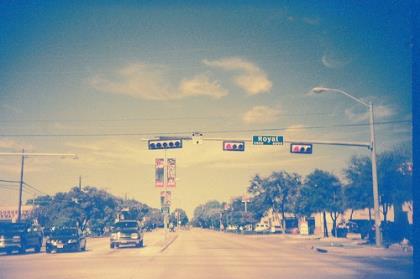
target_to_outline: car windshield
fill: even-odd
[[[53,230],[51,233],[51,236],[54,237],[77,237],[78,234],[77,229],[61,229],[57,230]]]
[[[138,230],[138,226],[137,222],[119,222],[114,225],[114,230],[117,231],[136,231]]]

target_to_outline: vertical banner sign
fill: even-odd
[[[170,187],[176,187],[176,162],[175,158],[168,158],[167,161],[167,186]]]
[[[164,185],[164,159],[160,159],[162,158],[158,159],[155,159],[155,187],[163,187]]]

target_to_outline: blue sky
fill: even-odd
[[[162,154],[148,151],[141,139],[166,133],[202,131],[208,137],[250,138],[258,129],[277,128],[286,129],[267,133],[282,135],[287,139],[303,139],[349,141],[368,141],[368,126],[307,129],[303,127],[367,123],[365,108],[339,94],[316,96],[305,94],[316,86],[337,88],[374,103],[376,121],[411,121],[411,94],[409,5],[403,2],[379,1],[336,1],[232,2],[228,3],[213,1],[209,3],[125,1],[72,1],[56,3],[47,1],[14,1],[9,3],[1,2],[0,12],[0,153],[24,149],[40,152],[69,152],[79,154],[80,160],[29,159],[26,179],[47,193],[66,190],[76,183],[79,175],[84,176],[87,184],[103,187],[118,195],[126,194],[158,207],[157,191],[153,188],[153,161]],[[249,179],[256,173],[267,174],[280,168],[305,174],[320,166],[341,176],[341,170],[352,155],[368,153],[357,148],[316,147],[311,157],[290,156],[287,146],[263,149],[250,146],[244,154],[228,154],[221,152],[220,143],[208,143],[198,146],[186,145],[184,149],[168,154],[177,158],[179,183],[174,196],[176,206],[184,207],[190,212],[199,203],[212,198],[226,200],[245,191]],[[409,122],[377,125],[378,150],[383,151],[400,142],[411,144],[411,127]],[[0,162],[0,179],[18,179],[19,158],[1,157]],[[101,137],[73,136],[105,133],[142,133],[151,135],[132,137]],[[16,199],[13,190],[1,194],[0,203],[13,205]]]

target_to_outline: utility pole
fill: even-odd
[[[79,176],[79,190],[83,189],[82,188],[82,178],[83,177]]]
[[[166,242],[168,237],[169,221],[169,211],[167,191],[167,151],[165,147],[164,152],[164,191],[165,195],[164,202],[164,206],[165,210],[164,211],[164,224],[165,236],[165,240]]]
[[[66,157],[73,157],[74,159],[78,159],[77,155],[75,154],[70,154],[48,153],[25,153],[24,149],[23,148],[21,153],[7,152],[0,152],[0,156],[21,156],[21,169],[20,180],[19,193],[18,208],[18,212],[17,221],[19,222],[21,219],[22,196],[23,188],[24,180],[23,182],[24,174],[24,165],[25,157],[30,157],[34,156],[45,157],[54,156],[63,158]]]
[[[374,206],[375,226],[375,240],[377,248],[382,246],[382,234],[380,230],[381,221],[380,217],[379,204],[379,196],[377,172],[376,151],[375,137],[374,122],[374,118],[373,105],[370,101],[369,106],[369,123],[370,129],[371,149],[370,147],[371,153],[372,179],[373,189]]]
[[[18,209],[18,214],[17,221],[19,222],[21,221],[21,217],[22,199],[23,185],[24,167],[24,149],[22,149],[21,164],[20,184],[19,188],[19,192]]]

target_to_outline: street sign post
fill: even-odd
[[[253,136],[253,144],[256,145],[282,145],[284,144],[284,140],[283,136]]]

